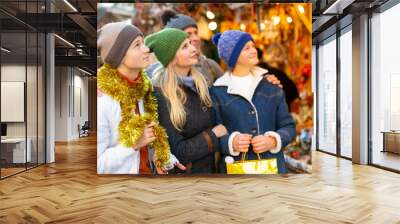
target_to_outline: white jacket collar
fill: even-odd
[[[231,83],[232,85],[231,76],[231,71],[228,71],[224,73],[224,75],[219,78],[215,81],[214,86],[226,86],[230,87]],[[260,67],[255,67],[252,71],[253,74],[257,77],[262,77],[269,71]]]
[[[227,86],[227,92],[230,94],[234,94],[243,95],[240,90],[240,88],[238,88],[232,80],[231,75],[232,77],[231,71],[227,71],[224,75],[215,81],[214,86]],[[260,67],[255,67],[251,72],[257,77],[257,85],[255,85],[253,91],[253,93],[255,89],[259,82],[263,79],[264,75],[269,71]]]

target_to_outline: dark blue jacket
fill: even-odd
[[[230,155],[236,160],[240,160],[241,156],[232,156],[229,150],[229,136],[234,132],[246,133],[255,136],[264,134],[270,131],[277,133],[279,135],[282,148],[279,152],[273,153],[268,151],[260,154],[262,158],[277,158],[278,164],[278,173],[287,173],[284,156],[282,149],[292,141],[295,137],[295,124],[293,119],[288,110],[288,108],[283,90],[265,80],[264,75],[268,71],[257,67],[253,70],[258,82],[252,97],[251,102],[244,97],[235,87],[231,80],[231,74],[228,72],[216,81],[210,91],[212,99],[216,122],[218,124],[223,124],[227,129],[229,134],[220,139],[220,147],[223,157]],[[247,155],[247,159],[252,160],[257,158],[251,146]],[[221,168],[225,167],[224,162]]]
[[[187,99],[184,105],[186,113],[186,122],[181,131],[178,130],[174,127],[170,118],[170,106],[169,102],[163,94],[160,88],[156,87],[154,93],[158,102],[158,106],[159,122],[166,130],[170,147],[171,153],[175,155],[179,161],[187,167],[186,173],[210,173],[214,172],[214,153],[218,148],[219,144],[218,139],[212,130],[214,118],[212,110],[204,105],[202,103],[198,94],[189,88],[182,86],[182,87],[186,94]],[[169,172],[171,173],[179,172],[179,170],[174,170]],[[212,140],[209,143],[207,139]]]

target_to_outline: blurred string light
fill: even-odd
[[[275,26],[279,24],[280,22],[280,17],[278,16],[273,16],[272,19],[273,25],[275,25]]]
[[[305,10],[303,6],[302,5],[298,5],[298,7],[297,7],[300,13],[304,14]]]
[[[217,23],[214,21],[210,22],[208,25],[209,29],[213,31],[217,29]]]
[[[289,15],[286,19],[287,23],[289,23],[289,24],[293,22],[293,20]]]
[[[215,18],[215,14],[212,12],[208,10],[206,13],[206,17],[211,20]]]
[[[265,23],[261,23],[260,26],[261,30],[264,30],[266,27]]]
[[[245,24],[241,24],[240,27],[240,29],[244,31],[246,29],[246,25]]]

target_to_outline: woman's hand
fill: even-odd
[[[179,168],[181,170],[186,170],[186,167],[180,163],[178,159],[171,153],[170,154],[170,158],[167,165],[166,166],[162,168],[157,165],[156,166],[156,170],[157,174],[168,174],[168,170],[173,169],[175,167]]]
[[[274,85],[276,85],[280,87],[280,88],[284,88],[283,87],[281,84],[280,80],[273,74],[267,74],[265,77],[267,81]]]
[[[212,130],[217,137],[218,138],[219,138],[227,134],[228,133],[227,130],[224,125],[220,124],[216,126],[212,129]]]
[[[156,165],[156,170],[157,174],[163,175],[164,174],[168,174],[168,169],[165,168],[163,169],[157,166]],[[184,170],[182,171],[186,170],[186,167],[180,163],[178,161],[174,166],[180,169],[180,170]]]
[[[233,140],[233,147],[234,151],[239,152],[248,152],[249,146],[251,142],[252,136],[248,134],[239,134],[235,136]]]
[[[142,135],[137,144],[135,147],[137,149],[139,149],[146,146],[152,142],[156,139],[155,137],[153,128],[156,124],[157,123],[153,122],[151,123],[145,127],[145,128]]]
[[[251,142],[253,149],[254,152],[257,153],[262,153],[270,150],[276,148],[277,143],[275,138],[270,136],[259,135],[252,138]]]

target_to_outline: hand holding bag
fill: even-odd
[[[236,162],[230,164],[228,163],[226,164],[227,168],[227,174],[278,174],[278,170],[277,159],[275,158],[265,159],[261,159],[259,154],[257,152],[257,160],[246,160],[246,154],[245,151],[242,155],[241,161],[234,161]]]

